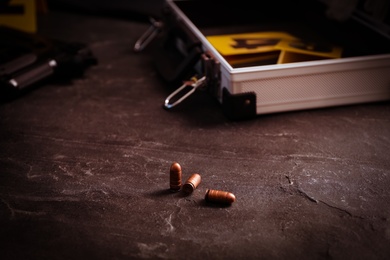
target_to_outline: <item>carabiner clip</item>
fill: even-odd
[[[162,27],[162,23],[158,21],[151,17],[150,18],[151,25],[147,30],[136,42],[133,48],[133,49],[135,52],[139,52],[143,50],[157,35],[160,31]]]
[[[172,108],[180,103],[188,97],[195,92],[195,90],[201,87],[205,84],[206,78],[206,76],[201,77],[203,78],[197,79],[196,77],[192,77],[190,81],[188,81],[184,82],[184,84],[173,92],[166,98],[164,103],[164,107],[168,109]],[[171,104],[171,100],[175,98],[181,92],[185,90],[185,88],[187,88],[190,87],[191,89],[181,96],[175,101]]]

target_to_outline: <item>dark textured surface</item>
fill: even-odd
[[[148,28],[144,23],[61,13],[50,13],[40,19],[40,31],[53,37],[87,42],[100,62],[86,72],[85,77],[66,84],[48,84],[19,99],[0,105],[0,259],[262,259],[388,259],[390,255],[390,106],[388,102],[269,115],[246,121],[229,121],[213,99],[201,91],[175,111],[167,111],[162,108],[163,99],[172,91],[161,82],[153,67],[150,55],[146,52],[132,53],[133,42]],[[169,192],[169,167],[174,160],[182,164],[184,180],[197,171],[202,177],[202,182],[194,193],[188,196]],[[203,200],[207,188],[226,190],[234,193],[237,199],[230,207],[208,204]]]

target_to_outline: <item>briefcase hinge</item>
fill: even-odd
[[[211,95],[214,96],[219,99],[221,96],[220,87],[219,89],[220,83],[221,72],[220,69],[220,63],[210,52],[206,51],[201,56],[202,65],[203,69],[203,72],[206,78],[206,82],[207,88]]]

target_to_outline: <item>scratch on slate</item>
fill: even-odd
[[[305,192],[302,190],[298,188],[297,190],[300,195],[308,199],[313,202],[318,203],[319,201],[314,198],[310,196]]]
[[[348,215],[352,217],[354,216],[348,211],[344,209],[334,206],[331,205],[323,201],[317,201],[325,205],[330,208],[335,209],[347,214]]]
[[[164,219],[167,225],[167,232],[171,232],[174,231],[175,228],[173,227],[172,222],[172,212],[167,219],[166,217],[165,219]]]
[[[316,204],[321,203],[330,208],[335,209],[344,213],[352,217],[354,216],[348,211],[344,209],[334,206],[330,205],[330,204],[323,201],[319,200],[316,199],[311,196],[310,196],[305,192],[302,190],[298,188],[297,191],[300,195],[308,199],[313,202],[318,203]]]

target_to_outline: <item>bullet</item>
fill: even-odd
[[[235,202],[236,198],[234,194],[226,191],[214,190],[208,189],[206,192],[205,196],[205,200],[209,202],[214,202],[224,204],[230,204],[234,202]]]
[[[198,173],[194,173],[189,177],[185,183],[182,188],[185,193],[189,194],[191,193],[197,188],[201,181],[201,177]]]
[[[180,190],[181,188],[182,169],[179,163],[175,162],[171,164],[170,171],[170,190],[175,192]]]

